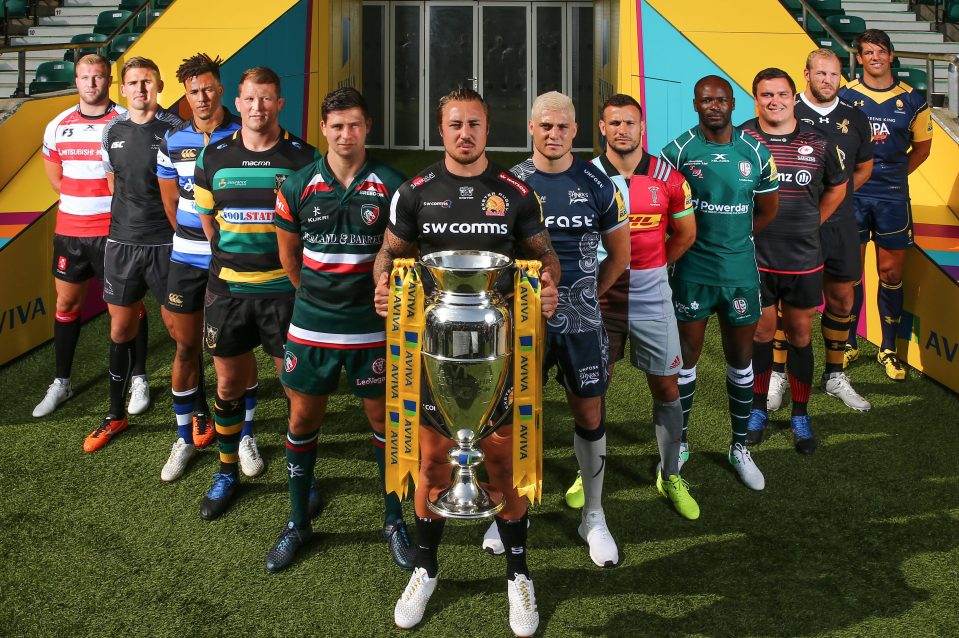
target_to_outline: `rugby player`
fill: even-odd
[[[616,362],[624,358],[627,337],[630,343],[631,363],[644,372],[653,400],[653,421],[660,454],[656,475],[657,491],[668,499],[682,516],[692,520],[699,517],[699,506],[689,494],[687,484],[679,475],[679,455],[683,424],[683,413],[679,398],[677,378],[682,363],[678,331],[666,270],[694,243],[696,228],[691,192],[682,174],[644,151],[642,144],[645,128],[640,104],[630,95],[616,94],[607,99],[601,111],[598,126],[607,143],[605,153],[593,159],[593,164],[613,181],[624,199],[629,216],[631,253],[628,267],[600,298],[603,320],[609,339],[609,360],[610,378]],[[580,476],[566,494],[567,504],[582,507],[582,480]]]
[[[598,299],[628,266],[630,248],[626,209],[618,190],[596,167],[572,154],[572,143],[578,129],[574,105],[569,97],[554,91],[539,95],[533,103],[528,127],[534,146],[532,157],[511,169],[513,174],[534,188],[543,210],[544,220],[561,265],[562,278],[558,286],[559,300],[556,312],[548,321],[544,358],[543,379],[547,378],[551,368],[556,367],[556,379],[564,388],[574,423],[573,444],[584,492],[584,507],[578,533],[589,547],[590,557],[598,567],[612,567],[619,563],[618,549],[606,523],[602,502],[602,490],[605,471],[606,443],[603,403],[608,384],[608,343],[601,316]],[[493,553],[504,552],[495,521],[485,534],[483,546]],[[599,265],[596,250],[601,241],[608,257]]]
[[[778,204],[778,179],[774,161],[767,148],[730,122],[735,100],[731,84],[721,77],[710,75],[702,78],[695,84],[693,105],[700,122],[662,149],[661,158],[684,175],[691,189],[696,210],[696,241],[676,263],[671,284],[679,328],[682,362],[678,382],[684,420],[679,469],[689,457],[688,422],[695,393],[697,368],[709,315],[718,314],[727,369],[726,386],[733,433],[728,458],[743,483],[753,490],[763,490],[766,481],[746,446],[747,424],[753,397],[752,340],[760,314],[759,280],[752,238],[774,219]]]
[[[194,117],[167,132],[160,145],[157,162],[157,173],[166,214],[175,228],[165,306],[170,313],[176,347],[171,383],[177,435],[168,459],[161,471],[161,480],[172,481],[180,477],[196,451],[213,443],[215,434],[211,423],[205,389],[201,346],[204,296],[209,273],[210,247],[194,205],[194,176],[196,159],[204,147],[231,135],[240,127],[239,119],[222,106],[223,87],[220,81],[221,60],[199,53],[184,60],[177,70],[177,78],[184,86],[184,93]]]
[[[404,179],[397,171],[369,156],[364,143],[372,122],[366,101],[355,88],[340,88],[326,95],[321,106],[321,130],[329,145],[326,156],[287,178],[276,199],[276,235],[283,267],[297,291],[280,380],[291,400],[291,411],[286,445],[291,511],[289,522],[266,557],[267,570],[274,573],[290,565],[299,549],[312,535],[308,505],[317,454],[317,434],[324,418],[329,395],[337,390],[341,369],[346,369],[350,391],[361,400],[372,429],[373,447],[385,503],[383,534],[395,562],[402,568],[412,571],[412,551],[398,495],[385,492],[385,334],[383,322],[373,307],[374,283],[370,275],[387,223],[390,200]]]
[[[813,316],[822,299],[823,260],[819,232],[820,225],[831,217],[846,195],[847,176],[837,146],[822,132],[795,117],[796,87],[791,77],[779,68],[767,68],[755,75],[752,88],[759,116],[743,124],[742,128],[771,151],[779,173],[779,207],[775,218],[756,240],[756,256],[760,277],[762,312],[753,340],[754,400],[748,423],[748,443],[759,443],[768,424],[767,393],[773,360],[773,339],[777,323],[777,306],[781,306],[782,322],[788,345],[788,370],[792,403],[791,422],[795,449],[802,454],[811,454],[817,449],[807,409],[812,384],[814,360],[810,337]]]
[[[75,80],[80,102],[59,114],[46,126],[43,144],[44,167],[51,186],[60,197],[54,239],[53,273],[57,300],[54,328],[55,378],[42,400],[33,411],[33,417],[47,416],[74,394],[70,376],[80,330],[80,314],[91,276],[103,282],[103,256],[110,225],[110,192],[102,166],[101,149],[103,129],[109,121],[126,110],[111,101],[108,94],[112,81],[110,61],[95,53],[80,58],[75,67]],[[130,413],[139,414],[149,406],[149,389],[145,377],[148,326],[144,315],[137,334],[133,370],[137,391],[131,398]]]
[[[461,87],[440,99],[436,116],[445,151],[444,158],[401,186],[391,201],[390,222],[374,267],[376,310],[385,318],[389,294],[388,277],[394,259],[457,249],[487,250],[513,258],[517,246],[525,258],[539,259],[543,264],[541,301],[543,314],[548,320],[557,307],[556,281],[560,278],[559,263],[542,220],[541,209],[532,188],[489,161],[485,153],[489,127],[489,106],[476,91]],[[510,401],[505,398],[494,413],[494,419],[507,412],[505,424],[481,443],[486,456],[485,466],[494,489],[503,493],[506,501],[496,520],[501,538],[506,549],[510,624],[516,635],[530,636],[540,622],[526,559],[528,508],[512,484],[512,430]],[[413,575],[394,609],[394,620],[400,628],[410,628],[421,622],[427,602],[437,586],[437,551],[446,521],[430,511],[426,502],[431,491],[449,486],[452,471],[447,458],[450,441],[424,424],[420,428],[421,466],[415,497],[417,547]],[[423,409],[441,418],[424,383]],[[451,208],[432,205],[450,200]]]
[[[273,358],[278,376],[282,367],[284,338],[290,321],[295,288],[281,266],[273,220],[277,193],[285,178],[319,157],[314,147],[281,128],[277,118],[285,102],[280,93],[280,79],[273,70],[258,66],[243,72],[235,104],[241,118],[241,128],[220,143],[205,147],[197,159],[194,176],[195,207],[211,246],[211,260],[204,306],[204,347],[213,358],[217,377],[217,394],[214,404],[214,418],[221,465],[212,485],[200,504],[200,518],[213,521],[225,512],[234,499],[238,479],[237,464],[246,476],[257,476],[265,467],[252,435],[242,436],[245,412],[244,396],[250,379],[255,378],[256,361],[252,350],[259,345]]]
[[[846,195],[836,212],[820,226],[820,241],[824,260],[823,277],[823,292],[825,307],[821,320],[821,328],[825,349],[825,368],[821,384],[825,392],[842,400],[844,404],[854,410],[867,411],[872,405],[856,392],[843,369],[844,353],[850,330],[854,330],[854,317],[850,316],[854,298],[853,288],[862,276],[862,260],[853,204],[853,192],[869,179],[873,166],[873,147],[869,122],[861,111],[837,98],[841,77],[841,63],[837,54],[829,49],[821,48],[809,53],[804,74],[808,84],[797,100],[795,108],[796,117],[820,130],[838,147],[847,173]],[[775,361],[769,383],[767,406],[769,411],[779,410],[788,382],[785,370],[786,342],[777,328],[773,355],[781,353],[782,362]]]
[[[864,71],[863,78],[852,81],[839,91],[839,97],[863,111],[871,123],[875,162],[871,177],[854,195],[855,212],[860,235],[862,260],[865,255],[865,244],[871,239],[875,242],[879,280],[878,308],[881,319],[881,342],[877,360],[891,380],[905,380],[906,371],[897,354],[896,336],[901,319],[903,304],[902,273],[906,249],[913,245],[912,221],[908,177],[930,156],[933,128],[929,107],[923,95],[892,75],[891,66],[894,57],[889,36],[879,29],[869,29],[854,39],[857,58]],[[845,358],[847,365],[859,357],[856,330],[851,329]],[[856,287],[852,315],[860,317],[863,301],[863,291],[861,281]]]
[[[160,304],[164,302],[170,261],[172,226],[164,211],[156,174],[157,156],[160,142],[167,131],[181,122],[178,116],[159,107],[157,99],[163,85],[157,65],[145,57],[132,57],[122,67],[120,93],[128,100],[129,110],[111,120],[104,129],[102,145],[103,164],[112,197],[112,218],[104,258],[104,299],[109,307],[111,340],[110,357],[110,406],[108,414],[84,442],[84,450],[90,452],[101,449],[116,435],[128,427],[128,419],[122,403],[131,372],[134,344],[143,310],[142,300],[148,288]],[[172,331],[169,311],[161,306],[161,316],[167,331]]]

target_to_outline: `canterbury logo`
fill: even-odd
[[[187,148],[182,150],[180,154],[181,159],[188,160],[195,160],[197,156],[196,149],[191,148]]]

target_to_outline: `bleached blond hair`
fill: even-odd
[[[536,97],[531,108],[531,117],[535,119],[538,116],[545,110],[559,110],[568,112],[572,120],[575,121],[575,107],[570,97],[557,91],[550,91]]]

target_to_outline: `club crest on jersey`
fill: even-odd
[[[577,189],[568,191],[570,205],[577,203],[588,203],[588,197],[586,193],[579,189]]]
[[[738,297],[732,301],[733,308],[740,315],[745,315],[748,309],[748,302],[744,298]]]
[[[285,181],[288,175],[285,174],[275,174],[275,187],[274,192],[277,193],[280,189],[282,185]]]
[[[748,178],[751,174],[752,170],[752,164],[748,161],[740,161],[738,165],[740,171],[743,176]]]
[[[508,200],[502,194],[496,193],[490,193],[484,197],[481,204],[482,208],[485,212],[486,216],[493,216],[504,217],[509,204]]]
[[[836,123],[836,126],[839,131],[844,134],[849,134],[849,124],[850,124],[848,119],[844,119],[840,122]]]
[[[649,193],[651,198],[649,202],[651,206],[659,206],[660,204],[658,200],[658,194],[659,190],[660,190],[658,186],[648,186]]]
[[[57,270],[62,273],[66,271],[67,265],[67,258],[64,256],[59,256],[57,264]]]
[[[286,351],[284,358],[284,368],[285,372],[290,373],[296,368],[297,362],[297,357],[292,352]]]
[[[386,365],[385,358],[381,357],[374,360],[371,365],[371,368],[374,374],[381,375],[385,372],[385,367]]]
[[[808,145],[804,145],[799,148],[797,152],[801,155],[806,156],[811,155],[814,151],[813,147]]]
[[[371,225],[376,222],[379,216],[379,208],[377,205],[369,204],[365,204],[361,206],[361,217],[366,225]]]

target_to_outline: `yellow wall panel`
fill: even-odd
[[[77,99],[74,95],[62,96],[29,100],[22,105],[0,125],[0,137],[3,141],[3,151],[0,155],[0,188],[4,187],[13,176],[35,152],[39,150],[42,144],[42,135],[47,124],[59,113],[76,103]]]

